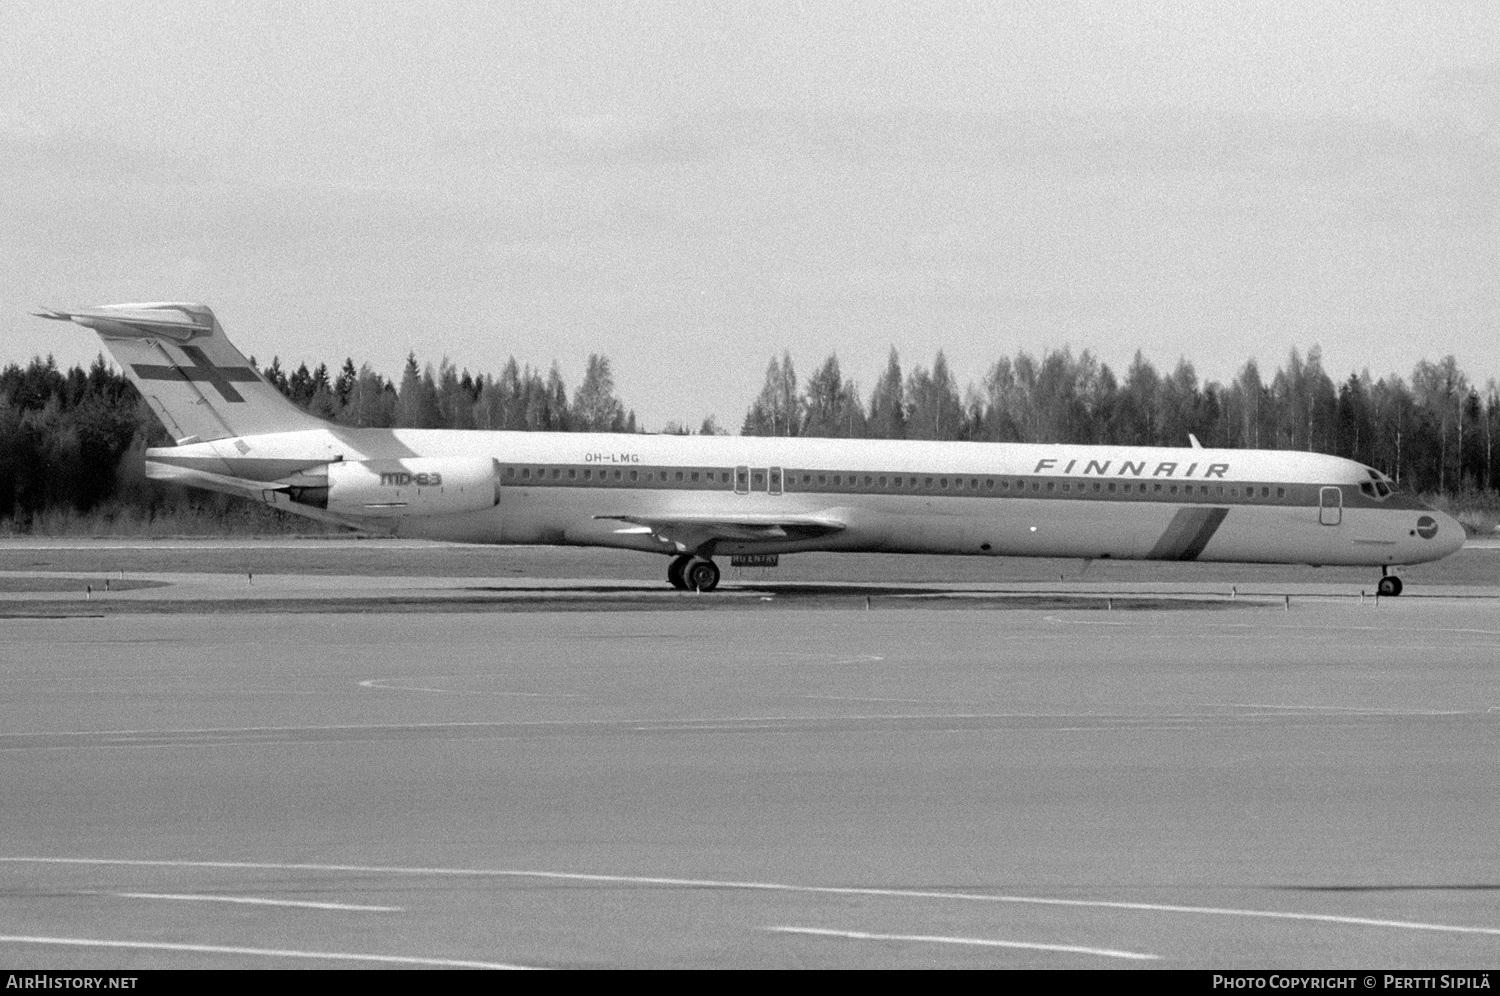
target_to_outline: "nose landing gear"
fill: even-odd
[[[668,569],[668,579],[674,588],[680,590],[713,591],[720,581],[720,570],[711,560],[698,558],[691,555],[681,555],[673,559]]]
[[[1388,574],[1386,568],[1382,566],[1382,576],[1377,585],[1377,591],[1379,595],[1390,597],[1399,596],[1404,588],[1401,579],[1397,576]]]

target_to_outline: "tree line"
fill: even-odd
[[[24,531],[49,514],[154,517],[206,512],[222,518],[241,505],[214,495],[154,484],[143,477],[144,448],[171,444],[171,439],[129,380],[101,355],[87,368],[59,369],[52,357],[0,368],[0,522]],[[510,358],[497,376],[471,374],[445,360],[436,368],[419,366],[414,354],[408,356],[400,381],[390,381],[365,364],[357,368],[350,357],[332,377],[325,363],[310,369],[304,362],[289,374],[276,357],[261,373],[286,397],[309,412],[344,426],[371,427],[637,432],[637,416],[617,399],[610,360],[602,355],[590,355],[582,382],[570,393],[555,362],[548,373]]]
[[[420,367],[414,353],[408,355],[399,383],[387,380],[366,363],[356,370],[352,358],[346,359],[338,375],[331,377],[326,363],[309,370],[305,363],[290,375],[283,371],[278,357],[261,373],[290,400],[317,416],[352,427],[471,429],[533,431],[576,431],[636,433],[636,415],[616,398],[610,359],[597,353],[589,356],[582,382],[570,397],[557,363],[545,374],[528,364],[523,367],[511,356],[498,376],[474,375],[466,368],[461,372],[445,357],[435,373],[431,365]]]
[[[1295,351],[1269,375],[1251,359],[1228,384],[1201,383],[1187,359],[1163,374],[1138,353],[1121,379],[1091,353],[1066,349],[999,358],[978,382],[961,387],[940,351],[931,365],[904,371],[895,349],[867,398],[830,355],[806,383],[799,382],[790,353],[771,358],[761,390],[740,426],[744,435],[1184,446],[1192,433],[1206,446],[1309,450],[1339,455],[1377,467],[1410,491],[1455,495],[1496,490],[1495,438],[1500,427],[1500,393],[1493,378],[1481,388],[1465,375],[1452,356],[1418,363],[1409,378],[1355,374],[1337,383],[1326,372],[1316,346],[1304,356]],[[168,515],[188,507],[224,515],[237,504],[217,496],[158,486],[143,479],[141,450],[171,441],[130,382],[101,355],[90,366],[61,370],[50,357],[0,368],[0,519],[23,531],[47,513]],[[261,372],[291,401],[319,416],[347,426],[621,432],[637,432],[637,417],[616,396],[610,361],[600,354],[590,355],[581,384],[570,392],[555,362],[548,371],[509,359],[498,375],[474,374],[447,361],[423,367],[412,354],[396,381],[348,358],[334,375],[324,363],[287,372],[277,357]],[[695,430],[709,435],[722,432],[710,416]],[[671,424],[663,431],[685,433],[687,428]]]
[[[1336,383],[1323,368],[1321,351],[1315,346],[1304,356],[1294,349],[1280,367],[1266,376],[1252,358],[1228,384],[1200,382],[1192,364],[1183,358],[1169,374],[1160,372],[1138,352],[1122,379],[1087,350],[1075,355],[1070,349],[998,358],[980,381],[961,388],[940,350],[930,367],[917,366],[905,374],[895,349],[866,400],[832,354],[800,388],[790,353],[770,359],[762,389],[747,413],[740,431],[745,435],[1169,446],[1186,446],[1193,434],[1204,446],[1315,451],[1345,457],[1381,469],[1406,489],[1448,495],[1496,489],[1496,441],[1500,434],[1500,391],[1493,377],[1481,388],[1464,374],[1451,354],[1438,362],[1419,361],[1408,380],[1393,374],[1376,380],[1366,371]]]

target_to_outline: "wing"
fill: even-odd
[[[628,524],[615,532],[650,534],[673,544],[684,553],[696,551],[713,542],[722,541],[747,542],[772,542],[813,538],[839,532],[846,528],[845,523],[828,517],[787,515],[701,514],[670,514],[654,515],[622,514],[618,515],[595,515],[594,519],[619,521]]]

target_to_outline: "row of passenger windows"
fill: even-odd
[[[1028,480],[996,478],[982,478],[820,474],[800,473],[800,483],[805,490],[820,487],[862,487],[868,489],[930,489],[962,491],[986,491],[1098,493],[1196,495],[1206,497],[1257,497],[1257,485],[1183,484],[1148,481]],[[1272,497],[1272,486],[1258,486],[1259,498]],[[1286,498],[1286,487],[1275,487],[1276,498]],[[788,474],[788,485],[799,480],[797,473]]]
[[[1151,494],[1222,498],[1271,499],[1274,488],[1266,485],[1187,484],[1153,481],[1052,480],[907,475],[839,474],[791,471],[785,473],[786,490],[812,490],[826,488],[861,488],[865,490],[942,490],[977,492],[1117,494]],[[746,482],[744,468],[739,471],[739,481],[729,469],[695,469],[691,470],[507,466],[504,472],[508,482],[530,482],[565,481],[597,483],[732,485],[759,491],[767,489],[767,471],[755,468]],[[770,472],[772,486],[779,490],[781,472],[773,467]],[[1274,487],[1275,497],[1286,498],[1286,487]]]
[[[732,480],[730,471],[702,470],[648,470],[612,468],[513,467],[505,467],[505,480],[510,481],[583,481],[592,482],[667,483],[730,484]]]

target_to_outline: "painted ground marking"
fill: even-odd
[[[1132,960],[1159,960],[1161,955],[1081,946],[949,936],[892,934],[787,926],[771,926],[763,929],[776,933],[861,940],[958,945],[1019,949],[1082,954]]]

